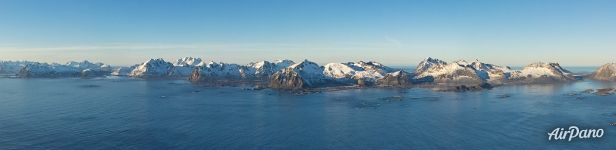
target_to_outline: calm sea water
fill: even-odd
[[[243,87],[201,87],[182,81],[148,81],[117,78],[113,79],[22,79],[0,78],[0,149],[76,149],[80,150],[87,149],[612,149],[616,148],[616,127],[608,125],[616,120],[616,96],[571,95],[567,93],[593,88],[616,87],[616,84],[583,81],[571,84],[555,85],[503,86],[490,90],[475,92],[434,92],[428,89],[415,88],[409,89],[377,89],[373,88],[324,92],[304,95],[298,95],[270,90],[247,90]],[[547,133],[558,127],[568,127],[572,125],[587,128],[602,128],[607,133],[599,139],[565,141],[547,141]]]

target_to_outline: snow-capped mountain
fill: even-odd
[[[302,61],[304,62],[297,63],[292,65],[285,69],[287,70],[291,70],[298,73],[306,82],[307,80],[307,84],[310,85],[313,83],[318,83],[324,79],[325,77],[323,74],[323,68],[319,65],[313,62],[306,60]]]
[[[527,83],[544,82],[567,81],[575,80],[575,79],[570,72],[564,69],[558,63],[533,63],[518,71],[511,70],[510,67],[504,67],[491,64],[483,63],[477,60],[471,63],[461,60],[449,63],[436,59],[431,58],[427,58],[419,64],[413,79],[417,81],[428,81],[452,83],[481,83],[502,84],[505,82],[520,82]]]
[[[129,76],[132,71],[133,70],[140,65],[133,65],[135,66],[127,67],[117,67],[113,68],[111,73],[110,74],[110,75],[115,76]]]
[[[24,77],[75,77],[80,76],[84,77],[99,76],[107,75],[111,72],[111,68],[109,65],[105,65],[101,63],[92,63],[88,61],[84,61],[80,62],[71,61],[63,65],[55,63],[50,64],[44,63],[35,63],[29,64],[23,67],[19,72],[19,76]]]
[[[155,59],[151,59],[135,67],[130,71],[129,76],[133,77],[146,78],[175,78],[190,77],[195,67],[199,66],[204,65],[204,63],[201,58],[187,57],[177,59],[174,63],[168,62],[161,58]],[[120,75],[124,74],[124,71],[129,68],[122,67],[124,68],[116,68],[113,74],[116,75]]]
[[[443,66],[447,64],[446,62],[441,60],[429,57],[425,59],[418,64],[416,69],[414,73],[417,74],[421,74],[423,73],[434,66]]]
[[[616,63],[610,63],[603,65],[596,70],[592,75],[591,77],[594,79],[598,80],[615,81],[616,81]]]
[[[188,57],[184,57],[184,58],[177,59],[175,63],[173,64],[173,68],[171,72],[169,74],[170,77],[188,77],[192,74],[193,70],[196,66],[204,65],[203,61],[199,58]]]
[[[80,76],[81,70],[78,69],[80,68],[71,67],[58,64],[36,63],[32,63],[34,64],[29,64],[24,67],[20,70],[19,75],[21,77],[75,77]]]
[[[189,79],[192,81],[202,81],[211,82],[217,80],[231,80],[229,79],[238,80],[267,80],[272,75],[278,71],[288,67],[292,64],[294,64],[294,62],[290,60],[279,60],[274,62],[264,61],[250,63],[246,66],[234,64],[220,63],[211,62],[207,63],[203,63],[195,68],[194,69]]]
[[[324,68],[323,74],[328,77],[335,79],[352,79],[355,74],[358,70],[358,68],[356,68],[350,67],[353,65],[349,65],[346,63],[329,63],[325,65]]]
[[[250,63],[246,66],[245,75],[257,78],[268,78],[276,72],[288,67],[293,64],[294,64],[294,62],[290,60],[280,60],[273,62],[274,63],[267,61],[263,61],[252,63]]]
[[[177,59],[175,63],[173,63],[174,66],[178,66],[193,67],[198,65],[202,63],[200,62],[203,62],[201,58],[185,57],[183,58],[181,58]]]
[[[291,60],[285,59],[281,59],[283,60],[278,60],[273,63],[277,66],[277,70],[280,70],[288,67],[294,64],[295,64],[295,62]]]
[[[304,62],[297,63],[290,66],[289,67],[277,72],[271,77],[270,82],[270,87],[274,88],[283,89],[299,89],[309,87],[316,87],[325,84],[328,79],[323,73],[324,69],[316,63],[306,60],[302,61]]]
[[[393,69],[376,62],[368,62],[358,61],[360,62],[336,63],[330,63],[325,65],[323,74],[328,77],[340,82],[353,82],[357,80],[361,80],[364,82],[376,82],[377,79],[383,78],[386,73],[392,72]]]
[[[146,78],[158,78],[167,77],[170,75],[174,68],[173,64],[169,62],[164,61],[161,57],[157,59],[151,59],[141,64],[134,69],[129,73],[129,76],[133,77]]]
[[[512,72],[511,77],[511,81],[519,81],[528,83],[531,82],[553,82],[568,81],[572,81],[576,78],[567,70],[563,68],[557,63],[548,63],[538,62],[530,64],[525,67],[520,71]]]
[[[506,80],[510,77],[512,72],[513,72],[510,67],[497,66],[497,65],[483,63],[477,60],[470,64],[471,67],[476,70],[477,74],[483,79],[484,79],[488,81],[495,81],[493,82],[499,81]]]
[[[102,63],[93,63],[86,60],[85,60],[81,62],[71,61],[67,62],[65,66],[70,67],[78,68],[82,70],[87,69],[101,69],[102,65],[103,66],[105,65]],[[107,65],[106,67],[108,67]]]
[[[22,68],[29,64],[32,64],[36,62],[24,61],[0,61],[0,74],[18,74],[21,69]]]
[[[227,80],[231,79],[236,80],[242,79],[244,75],[243,74],[244,67],[236,64],[218,63],[212,61],[202,66],[199,66],[195,67],[189,79],[189,80],[194,81],[208,81],[208,82],[220,80]]]
[[[186,57],[178,59],[175,63],[167,62],[162,59],[151,59],[143,63],[130,67],[112,67],[108,65],[86,61],[77,62],[71,61],[65,64],[49,63],[0,61],[0,73],[14,72],[22,77],[86,77],[110,75],[119,76],[128,76],[142,78],[187,78],[192,81],[201,81],[225,83],[238,81],[256,83],[262,83],[269,82],[269,87],[283,89],[294,89],[346,85],[358,85],[363,86],[372,85],[404,87],[419,82],[453,83],[457,85],[481,85],[486,84],[490,85],[512,83],[535,83],[571,81],[576,80],[572,73],[563,68],[557,63],[533,63],[520,70],[514,70],[510,68],[481,62],[477,60],[470,62],[460,60],[449,63],[441,60],[429,57],[419,63],[414,73],[396,70],[379,63],[370,61],[366,62],[362,61],[342,63],[328,63],[324,67],[307,60],[297,63],[290,60],[266,61],[255,62],[245,65],[211,62],[205,62],[198,58]],[[600,80],[616,80],[616,63],[603,65],[590,77]]]
[[[447,63],[443,61],[436,59],[431,58],[427,58],[418,65],[415,75],[414,80],[422,82],[435,82],[458,83],[479,83],[485,80],[479,76],[474,68],[467,62],[463,60],[457,61],[453,63]]]

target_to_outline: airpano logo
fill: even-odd
[[[547,133],[548,135],[548,140],[552,141],[553,140],[564,140],[571,141],[574,139],[585,139],[600,138],[604,136],[604,130],[602,129],[580,129],[579,127],[575,126],[571,126],[567,129],[563,128],[557,128]]]

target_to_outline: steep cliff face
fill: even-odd
[[[616,63],[610,63],[603,65],[596,70],[592,75],[591,78],[595,79],[596,80],[612,81],[616,81]]]
[[[305,88],[308,88],[309,86],[305,84],[304,80],[300,75],[300,74],[296,72],[291,68],[287,68],[282,71],[276,73],[271,77],[269,85],[270,88],[279,89],[293,90],[297,90]]]
[[[386,74],[383,78],[377,80],[377,84],[381,86],[404,87],[412,85],[411,84],[410,79],[411,81],[412,74],[409,73],[404,71],[397,71],[395,72],[390,73]]]

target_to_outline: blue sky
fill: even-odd
[[[478,60],[496,64],[517,66],[539,61],[559,62],[567,66],[593,66],[616,61],[616,1],[583,0],[450,0],[401,1],[391,0],[238,0],[191,1],[187,0],[164,1],[156,0],[0,0],[0,60],[31,60],[49,62],[62,62],[85,59],[119,65],[135,64],[156,57],[171,59],[187,56],[201,57],[207,60],[241,63],[288,58],[298,61],[305,58],[321,63],[366,60],[378,61],[388,65],[415,65],[424,58],[430,56],[450,61],[459,59]]]

